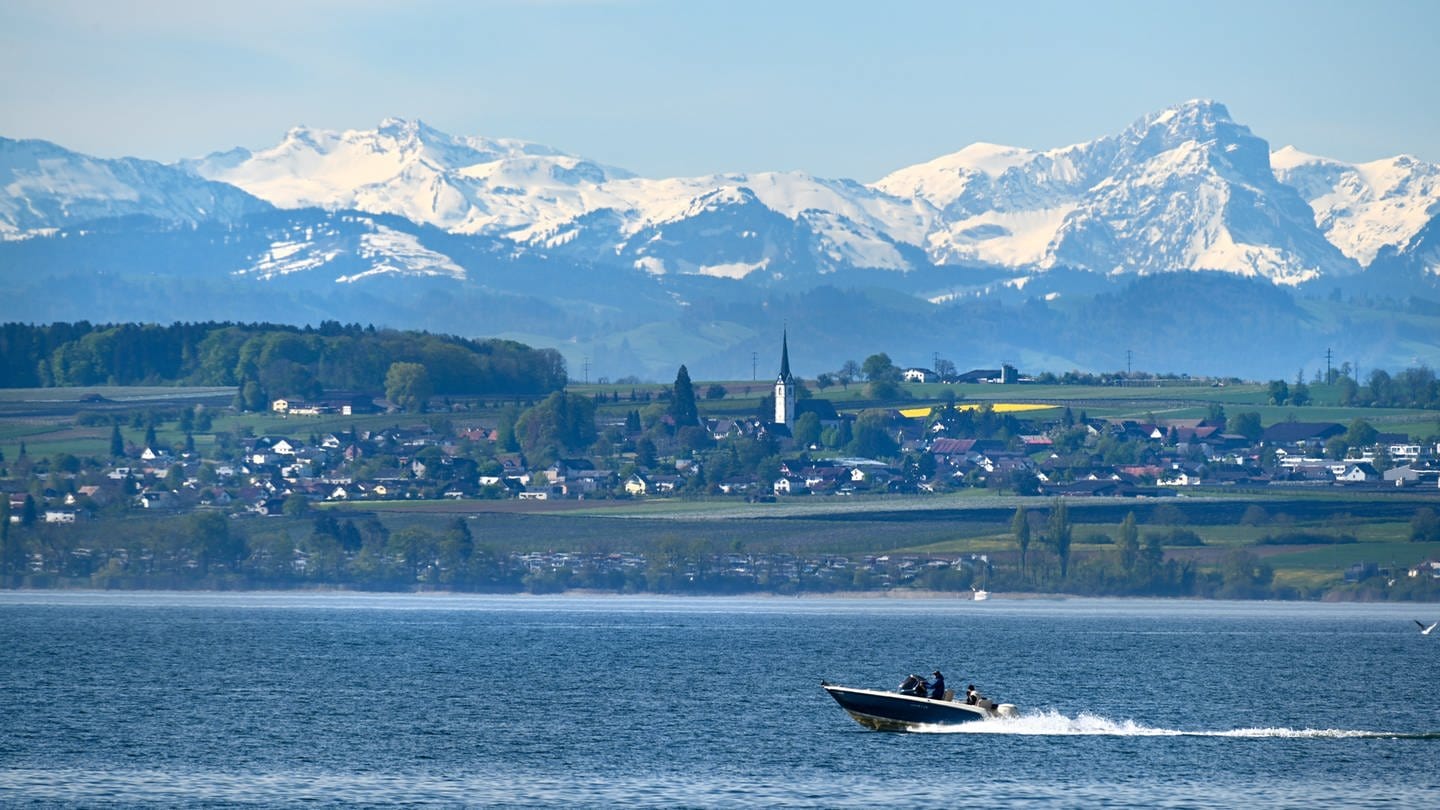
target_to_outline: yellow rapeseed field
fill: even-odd
[[[990,403],[994,412],[999,413],[1015,413],[1051,409],[1059,406],[1043,404],[1023,403]],[[907,418],[926,418],[930,416],[933,410],[932,406],[918,408],[900,409],[900,414]],[[955,405],[957,410],[978,410],[983,403],[964,403]]]

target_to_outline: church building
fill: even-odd
[[[774,388],[775,412],[774,422],[780,425],[793,426],[796,417],[797,383],[792,376],[789,365],[788,350],[788,329],[782,336],[782,355],[780,369]]]

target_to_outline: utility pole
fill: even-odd
[[[757,363],[758,353],[752,350],[752,382],[757,380]]]
[[[584,383],[588,386],[588,371],[590,362],[588,356],[585,356],[583,360],[584,378]]]
[[[1326,354],[1326,368],[1325,381],[1328,385],[1333,382],[1331,369],[1332,357],[1332,350],[1327,347]]]
[[[1127,363],[1127,378],[1131,376],[1132,360],[1133,354],[1131,350],[1127,349],[1126,353]]]

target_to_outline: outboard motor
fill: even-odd
[[[1015,718],[1019,717],[1019,713],[1017,707],[1013,704],[998,704],[995,710],[998,716],[1004,718]]]

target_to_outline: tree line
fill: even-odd
[[[320,397],[326,390],[369,392],[385,390],[392,363],[410,363],[424,366],[430,391],[443,395],[506,394],[541,394],[562,388],[567,378],[563,357],[554,349],[535,349],[517,342],[497,339],[476,340],[424,332],[393,330],[327,321],[316,327],[298,327],[266,323],[92,324],[84,321],[43,325],[12,323],[0,324],[0,388],[103,385],[167,385],[234,386],[254,396]]]
[[[1425,366],[1407,368],[1393,375],[1383,369],[1372,370],[1366,377],[1366,382],[1362,384],[1352,375],[1349,363],[1344,363],[1339,370],[1332,370],[1323,377],[1317,372],[1316,383],[1323,381],[1335,387],[1336,403],[1344,407],[1356,407],[1440,409],[1440,383],[1434,371]],[[1267,385],[1267,396],[1270,404],[1302,406],[1312,404],[1312,394],[1301,370],[1293,384],[1282,380],[1270,380]]]

